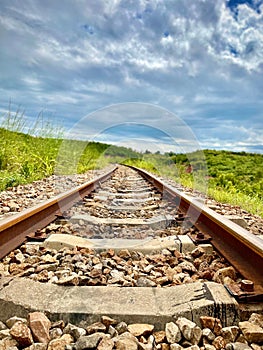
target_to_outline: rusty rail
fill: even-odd
[[[240,301],[263,301],[263,240],[257,237],[246,230],[205,206],[198,201],[170,186],[164,183],[156,177],[149,173],[141,169],[134,167],[130,167],[140,173],[143,177],[154,185],[165,197],[170,199],[177,205],[179,210],[185,214],[190,222],[207,237],[208,235],[211,242],[221,255],[225,257],[236,270],[240,273],[242,277],[253,282],[255,290],[251,290],[249,281],[244,281],[243,285],[250,289],[243,291],[239,286],[227,286],[228,291],[232,294]],[[100,183],[108,179],[116,169],[116,167],[107,173],[93,180],[57,196],[50,200],[12,216],[0,222],[0,259],[24,242],[27,236],[32,235],[38,230],[43,228],[55,219],[74,204],[98,187]],[[196,241],[198,244],[198,236]]]
[[[135,167],[131,167],[142,175],[146,179],[152,183],[165,197],[169,197],[189,219],[195,227],[203,233],[205,237],[209,236],[212,244],[215,248],[245,279],[253,282],[255,290],[251,291],[242,290],[238,285],[230,285],[226,288],[240,301],[263,301],[263,240],[231,221],[207,207],[198,201],[170,186],[164,183],[154,176],[146,171]]]
[[[2,258],[25,241],[27,236],[34,234],[38,230],[43,228],[56,219],[56,217],[69,208],[75,203],[79,201],[99,186],[100,182],[103,182],[109,178],[116,169],[116,166],[112,170],[92,180],[70,190],[34,207],[0,221],[0,259]]]

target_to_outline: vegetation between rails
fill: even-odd
[[[66,174],[81,173],[91,169],[101,168],[111,163],[123,163],[137,166],[166,177],[173,179],[185,186],[197,189],[207,194],[218,201],[240,206],[250,212],[263,216],[263,155],[240,152],[216,151],[210,150],[198,151],[191,154],[175,154],[171,152],[164,155],[158,153],[154,154],[147,151],[143,154],[124,147],[119,147],[102,143],[71,140],[63,140],[60,132],[55,135],[53,130],[47,129],[46,125],[38,132],[38,136],[33,136],[19,131],[25,126],[17,113],[13,118],[9,115],[0,131],[0,190],[20,184],[27,183],[55,174]]]

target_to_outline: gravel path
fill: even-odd
[[[221,257],[214,251],[209,254],[204,251],[201,247],[198,247],[191,252],[186,254],[173,250],[164,249],[160,254],[144,254],[140,252],[123,249],[116,253],[112,248],[98,253],[91,249],[69,249],[65,248],[58,251],[44,248],[36,244],[26,243],[4,258],[0,264],[0,275],[11,276],[27,277],[40,282],[53,283],[60,285],[86,285],[90,286],[101,285],[113,285],[127,287],[166,287],[199,281],[213,281],[224,284],[234,281],[239,282],[240,279],[234,269]]]
[[[186,283],[192,283],[196,281],[213,281],[226,284],[233,280],[239,283],[240,279],[232,267],[214,251],[209,253],[198,247],[186,255],[173,250],[164,249],[160,254],[144,254],[124,249],[117,253],[112,249],[99,253],[89,249],[63,249],[59,251],[43,248],[39,243],[26,243],[4,258],[0,263],[0,275],[30,278],[40,282],[71,286],[82,285],[92,286],[101,285],[112,285],[126,287],[166,287]],[[80,350],[85,349],[112,350],[116,349],[143,350],[181,350],[185,348],[193,350],[217,350],[221,349],[232,350],[263,350],[263,315],[253,314],[249,319],[231,327],[223,327],[221,321],[212,317],[201,316],[199,325],[183,317],[166,324],[165,329],[156,331],[151,324],[129,324],[103,316],[100,322],[93,324],[86,322],[77,325],[66,324],[61,320],[51,321],[41,312],[28,314],[27,320],[15,317],[0,323],[0,349],[29,349],[50,350],[57,349]],[[105,170],[91,171],[83,175],[55,176],[23,186],[19,186],[0,193],[0,219],[30,207],[102,174]],[[205,198],[206,205],[223,215],[240,216],[246,221],[248,229],[256,235],[263,235],[263,219],[248,213],[238,207],[219,203],[209,198]],[[42,233],[46,234],[58,232],[77,234],[82,229],[80,224],[75,225],[62,220],[49,225]],[[176,227],[151,232],[162,236],[181,233],[179,224]],[[105,209],[98,206],[92,208],[92,213],[97,216],[104,215]],[[187,190],[190,194],[204,197],[194,190]],[[164,202],[164,208],[172,213],[173,208],[166,207]],[[179,187],[171,181],[167,180],[172,185]],[[90,208],[88,199],[85,204]],[[143,214],[135,212],[135,216]],[[107,190],[106,184],[103,190]]]
[[[233,217],[239,217],[243,219],[245,224],[245,228],[252,233],[256,235],[263,235],[263,218],[257,215],[252,214],[243,209],[239,206],[236,206],[224,203],[217,202],[217,201],[203,194],[196,190],[190,189],[177,184],[177,183],[170,179],[159,177],[164,181],[174,187],[179,189],[179,190],[184,192],[189,195],[195,197],[204,199],[204,204],[213,210],[222,215]]]
[[[70,175],[60,176],[54,175],[39,181],[34,181],[33,183],[25,185],[20,185],[1,192],[0,193],[0,220],[3,218],[11,215],[38,204],[51,198],[67,190],[69,190],[90,180],[102,174],[111,168],[111,167],[101,170],[91,170],[84,174]]]
[[[105,172],[105,169],[101,170],[92,170],[84,174],[61,176],[54,175],[39,181],[36,181],[31,184],[25,185],[21,185],[9,189],[5,191],[0,192],[0,220],[5,217],[21,211],[32,206],[40,203],[64,191],[72,188],[96,177]],[[170,179],[164,179],[165,181],[173,186],[184,190],[188,193],[195,196],[205,198],[205,204],[209,206],[210,208],[223,215],[238,216],[244,219],[247,224],[247,229],[256,235],[263,235],[263,218],[256,215],[251,214],[237,206],[220,203],[199,193],[198,191],[193,190],[180,186]]]

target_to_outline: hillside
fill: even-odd
[[[130,149],[94,142],[88,142],[72,140],[65,140],[53,138],[34,137],[27,134],[10,131],[0,127],[0,191],[9,187],[31,182],[51,175],[55,173],[64,174],[81,173],[91,169],[101,168],[110,163],[116,163],[121,162],[128,158],[137,157],[138,153]]]
[[[233,152],[208,150],[200,151],[189,154],[180,154],[168,153],[164,155],[146,152],[143,154],[124,147],[119,147],[102,143],[39,137],[34,137],[24,133],[11,131],[0,127],[0,190],[20,184],[28,183],[54,174],[63,174],[82,173],[88,170],[102,168],[111,163],[122,163],[131,164],[170,178],[185,186],[197,189],[207,194],[218,201],[238,205],[251,212],[263,216],[263,155],[242,152],[237,153]]]
[[[221,202],[239,206],[253,213],[263,217],[263,155],[259,154],[240,152],[219,151],[211,150],[192,152],[191,154],[175,154],[171,152],[164,155],[156,154],[145,154],[143,159],[137,160],[127,161],[128,164],[133,164],[170,178],[178,182],[187,187],[194,188],[204,193]]]
[[[205,158],[207,167],[208,179],[210,186],[222,188],[232,192],[241,192],[251,196],[257,196],[263,199],[263,155],[259,154],[240,152],[219,151],[211,150],[205,150],[203,151]],[[171,157],[174,162],[183,165],[187,168],[189,164],[189,162],[186,155],[172,155]],[[195,159],[195,153],[192,154],[193,160],[190,162],[194,171],[198,171],[199,161],[198,152],[196,152],[196,162]]]

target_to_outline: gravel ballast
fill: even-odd
[[[165,328],[159,331],[155,331],[154,325],[140,323],[132,324],[128,324],[124,322],[118,322],[113,318],[106,316],[101,316],[101,321],[91,324],[84,321],[77,325],[70,323],[65,324],[62,320],[51,322],[47,316],[41,312],[33,312],[28,314],[28,318],[20,318],[15,316],[0,322],[0,349],[8,349],[13,350],[24,349],[31,350],[35,349],[44,350],[56,350],[60,349],[77,350],[91,349],[106,350],[179,350],[184,349],[199,350],[218,350],[222,349],[231,350],[263,350],[263,315],[253,314],[247,321],[239,322],[238,326],[222,327],[220,319],[201,315],[200,319],[201,327],[185,317],[179,317],[172,322],[166,323]]]

